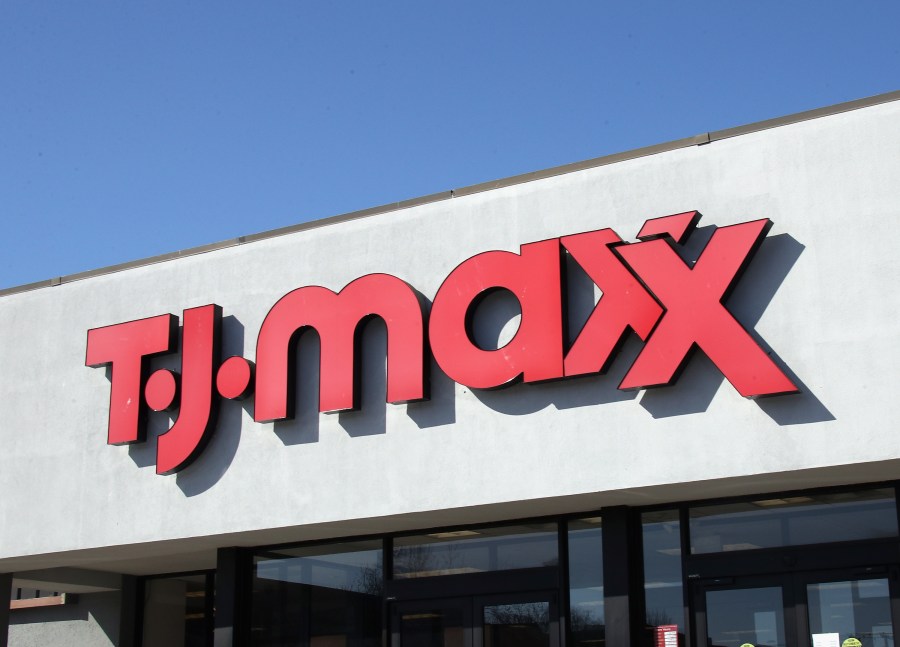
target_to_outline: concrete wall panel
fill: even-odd
[[[132,572],[153,572],[167,557],[229,540],[252,544],[528,515],[815,485],[897,478],[900,449],[890,426],[900,413],[894,385],[900,355],[897,289],[900,278],[900,102],[894,102],[608,165],[0,298],[0,393],[0,484],[15,495],[0,498],[0,561],[6,570],[77,564],[111,569],[119,559]],[[766,217],[776,223],[728,305],[738,318],[757,333],[803,386],[803,394],[757,401],[744,400],[705,357],[697,355],[676,386],[635,394],[615,388],[641,344],[632,338],[608,375],[478,393],[451,382],[433,365],[433,399],[425,404],[383,405],[383,326],[368,330],[362,411],[327,415],[314,412],[316,343],[301,343],[298,417],[293,423],[254,423],[251,404],[223,403],[217,434],[197,462],[175,477],[154,474],[155,438],[170,421],[155,414],[148,444],[128,447],[105,445],[110,383],[104,370],[84,367],[86,332],[92,328],[217,302],[225,312],[224,351],[253,358],[260,324],[275,301],[296,287],[318,284],[336,290],[363,274],[382,271],[403,278],[431,299],[451,269],[476,253],[609,226],[632,240],[645,219],[694,209],[704,213],[701,229]],[[178,367],[177,355],[154,365]]]

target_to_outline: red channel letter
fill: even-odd
[[[436,294],[430,315],[429,336],[434,357],[444,372],[456,382],[474,388],[495,388],[509,383],[522,376],[526,383],[563,377],[560,251],[558,238],[520,246],[521,254],[502,251],[489,251],[466,260],[450,273]],[[519,329],[511,341],[500,349],[484,350],[474,344],[469,328],[471,314],[479,299],[496,288],[508,289],[518,299],[522,311]]]
[[[172,474],[188,466],[200,453],[208,441],[214,429],[218,410],[218,399],[215,392],[214,373],[220,358],[220,336],[222,311],[220,306],[212,304],[185,310],[183,316],[182,371],[180,389],[181,396],[178,418],[170,429],[158,437],[156,474]]]
[[[108,444],[115,445],[144,442],[146,435],[146,408],[143,401],[142,389],[147,377],[148,359],[152,356],[169,352],[176,345],[178,321],[174,315],[167,314],[88,330],[85,365],[92,367],[110,365],[112,370],[108,433]]]
[[[427,398],[424,365],[424,328],[421,302],[413,289],[399,278],[384,274],[370,274],[353,281],[337,294],[323,287],[311,286],[299,288],[282,297],[272,308],[261,326],[257,344],[256,369],[255,421],[265,422],[293,418],[295,366],[294,344],[303,330],[313,327],[321,337],[319,411],[338,411],[358,408],[358,387],[359,359],[355,347],[364,322],[374,315],[383,319],[387,328],[387,401],[395,403],[419,400]]]
[[[663,312],[662,308],[614,253],[610,247],[622,244],[621,238],[610,228],[597,231],[562,237],[560,241],[602,292],[601,297],[565,358],[565,375],[570,376],[605,372],[630,328],[645,342]]]
[[[664,237],[620,247],[616,250],[667,310],[620,386],[621,389],[635,389],[672,384],[696,344],[744,397],[752,397],[797,392],[797,388],[777,366],[724,306],[723,302],[772,225],[768,218],[717,229],[692,269],[683,261]]]

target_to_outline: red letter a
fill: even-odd
[[[558,378],[563,376],[560,248],[558,238],[521,246],[521,255],[503,251],[489,251],[466,260],[446,278],[435,297],[430,317],[429,336],[433,354],[441,369],[454,381],[473,388],[495,388],[509,383],[521,376],[527,383]],[[499,350],[485,350],[476,346],[470,334],[471,315],[479,300],[493,289],[507,289],[519,300],[522,314],[519,329],[511,341]]]

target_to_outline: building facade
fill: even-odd
[[[0,294],[1,452],[0,577],[0,634],[12,645],[303,645],[308,647],[433,646],[889,646],[900,626],[899,444],[892,426],[900,407],[894,388],[900,362],[900,92],[779,119],[11,290]]]

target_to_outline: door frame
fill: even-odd
[[[720,591],[777,587],[781,589],[783,625],[785,644],[790,646],[799,645],[794,637],[798,635],[795,608],[795,591],[793,581],[790,574],[765,575],[709,578],[692,581],[691,594],[694,609],[692,621],[695,631],[696,645],[701,647],[709,644],[707,617],[707,593],[711,591]]]
[[[895,565],[886,565],[878,567],[869,566],[853,569],[845,568],[787,572],[762,575],[746,575],[698,578],[689,580],[689,592],[692,610],[691,621],[694,631],[694,647],[705,647],[708,643],[706,591],[751,588],[760,588],[768,586],[781,586],[782,592],[785,638],[786,644],[801,647],[812,647],[808,613],[807,584],[876,579],[888,580],[891,615],[895,637],[900,634],[900,569]]]
[[[887,579],[891,617],[894,632],[895,642],[900,630],[900,586],[898,586],[898,567],[894,565],[885,565],[881,567],[868,567],[853,569],[843,569],[831,571],[824,571],[802,572],[794,574],[795,586],[802,594],[798,598],[796,613],[798,620],[798,625],[800,645],[811,645],[809,621],[809,603],[807,595],[807,585],[820,583],[882,579]]]

